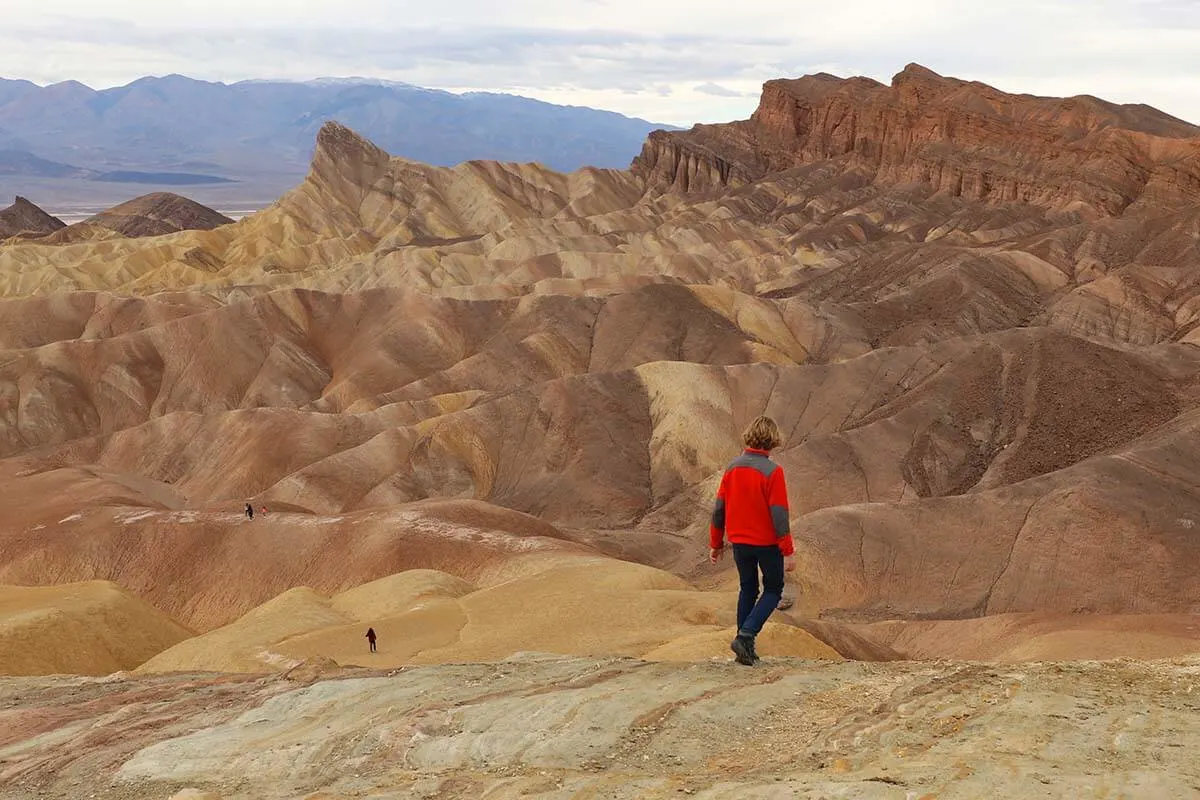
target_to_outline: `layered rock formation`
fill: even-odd
[[[67,246],[27,241],[0,249],[0,475],[11,494],[0,510],[0,581],[31,584],[111,579],[228,650],[210,660],[203,637],[163,655],[160,664],[251,669],[358,647],[363,623],[378,615],[407,632],[421,617],[415,609],[338,610],[342,592],[413,569],[437,570],[473,587],[468,596],[439,599],[437,634],[400,658],[429,661],[500,657],[534,639],[547,650],[669,658],[708,652],[732,621],[733,575],[704,562],[710,496],[746,422],[764,411],[779,419],[801,564],[791,643],[853,657],[1070,655],[1045,641],[1074,641],[1077,655],[1122,654],[1106,614],[1145,622],[1144,655],[1187,653],[1198,603],[1200,394],[1200,196],[1195,192],[1197,129],[1147,108],[1012,96],[909,67],[891,85],[819,76],[770,84],[752,121],[652,137],[634,168],[557,174],[534,165],[473,162],[445,170],[394,158],[338,124],[323,128],[308,178],[269,209],[231,225],[138,239],[114,236]],[[592,564],[578,580],[619,587],[620,609],[587,592],[541,635],[492,619],[485,637],[463,621],[489,607],[525,608],[521,581],[551,584],[573,558]],[[1038,622],[1007,625],[1003,648],[983,640],[997,614]],[[706,589],[664,601],[658,580]],[[641,622],[635,635],[607,625],[623,611]],[[630,588],[627,560],[645,564],[647,584]],[[271,510],[250,524],[239,515],[245,501]],[[291,608],[301,608],[313,624],[289,628]],[[645,637],[655,613],[670,623]]]
[[[945,78],[914,63],[896,76],[889,87],[866,78],[844,80],[825,74],[765,83],[759,107],[749,121],[722,125],[701,125],[688,132],[654,133],[633,167],[655,190],[715,191],[752,182],[768,174],[827,160],[878,184],[925,184],[939,194],[993,203],[1021,202],[1058,210],[1118,215],[1131,204],[1152,208],[1181,208],[1200,202],[1200,128],[1145,106],[1119,106],[1089,97],[1064,99],[1009,95],[981,83]]]

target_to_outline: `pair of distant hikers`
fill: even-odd
[[[743,433],[744,452],[730,464],[722,477],[710,523],[710,561],[715,564],[724,556],[726,537],[731,544],[740,582],[737,610],[737,633],[730,646],[738,663],[751,666],[759,660],[755,641],[769,617],[779,605],[784,591],[785,573],[794,571],[794,545],[790,530],[787,490],[782,468],[770,459],[770,453],[783,442],[778,426],[769,416],[759,416]]]

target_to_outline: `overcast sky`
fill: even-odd
[[[517,93],[554,102],[599,107],[674,125],[743,118],[753,110],[763,80],[822,71],[887,80],[911,61],[945,74],[988,82],[1004,90],[1054,95],[1088,93],[1123,102],[1144,102],[1200,123],[1200,0],[859,0],[852,2],[793,0],[448,0],[415,3],[404,0],[49,0],[34,3],[0,0],[0,77],[20,77],[44,84],[72,78],[97,88],[123,84],[140,76],[174,73],[226,82],[249,78],[306,79],[321,76],[374,76],[452,90],[482,89]]]

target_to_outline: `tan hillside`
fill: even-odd
[[[527,651],[574,655],[620,654],[662,660],[726,659],[733,625],[734,594],[696,591],[673,575],[643,566],[594,556],[527,556],[498,583],[480,588],[438,571],[415,570],[384,578],[327,598],[304,587],[287,591],[231,623],[166,650],[140,667],[139,672],[197,671],[265,672],[288,669],[306,661],[332,659],[340,665],[390,669],[412,663],[451,663],[496,660]],[[763,635],[764,646],[776,655],[840,659],[837,651],[783,619]],[[368,625],[378,633],[378,653],[371,654],[364,636]]]
[[[42,587],[0,585],[0,675],[80,674],[85,675],[102,675],[134,668],[151,656],[188,638],[192,633],[171,619],[110,583],[93,581]]]
[[[1043,613],[994,615],[976,619],[877,623],[859,628],[859,632],[870,640],[883,643],[911,658],[965,658],[1020,662],[1078,659],[1088,660],[1141,659],[1192,655],[1198,652],[1196,642],[1200,634],[1200,615],[1103,615],[1067,617]]]
[[[421,610],[431,607],[435,609],[474,589],[471,585],[452,576],[432,570],[415,570],[376,580],[327,599],[308,588],[291,589],[256,608],[230,624],[184,642],[148,660],[139,671],[148,672],[205,670],[209,671],[268,672],[293,666],[298,658],[317,656],[354,664],[351,654],[365,664],[369,662],[364,634],[369,624],[375,627],[388,646],[395,640],[392,625],[404,625],[408,616],[426,624],[425,635],[444,638],[443,625],[433,622]],[[304,646],[315,636],[333,633],[333,647]],[[414,641],[410,634],[404,637],[405,655],[419,651],[420,640]],[[392,665],[404,664],[393,646],[383,652],[394,654],[385,660]]]

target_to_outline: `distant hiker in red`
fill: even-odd
[[[724,556],[725,538],[730,540],[740,581],[737,615],[738,632],[730,646],[738,663],[751,666],[759,659],[755,647],[755,639],[780,601],[784,587],[785,571],[794,571],[794,545],[790,530],[788,498],[783,469],[769,458],[769,453],[783,442],[777,425],[770,417],[760,416],[752,422],[742,436],[746,451],[729,465],[722,479],[713,512],[710,529],[710,561],[715,564]],[[763,592],[759,594],[759,574],[761,570]]]
[[[377,652],[376,647],[376,643],[377,637],[375,632],[372,627],[369,627],[365,636],[368,640],[371,653]]]

